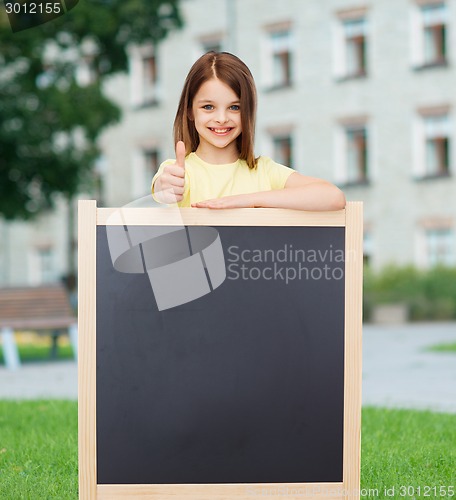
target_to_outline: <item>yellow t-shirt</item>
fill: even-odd
[[[193,152],[185,158],[185,186],[183,200],[177,204],[181,207],[190,207],[192,203],[226,196],[250,193],[284,188],[287,179],[295,170],[275,162],[271,159],[263,156],[258,159],[257,168],[250,170],[245,160],[238,160],[234,163],[217,165],[206,163]],[[166,165],[173,164],[176,160],[169,159],[162,163],[152,181],[152,193],[155,180],[162,172]]]

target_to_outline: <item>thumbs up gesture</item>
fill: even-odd
[[[155,194],[159,200],[164,203],[172,203],[181,201],[183,197],[185,185],[185,145],[183,141],[179,141],[176,145],[176,159],[175,163],[165,166],[161,175],[156,180],[154,190]]]

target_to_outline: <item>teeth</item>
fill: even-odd
[[[225,133],[229,131],[230,130],[231,130],[230,128],[220,129],[211,128],[211,130],[217,133]]]

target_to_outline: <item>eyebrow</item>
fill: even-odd
[[[197,101],[198,104],[205,103],[213,103],[215,102],[209,99],[202,99]],[[240,100],[237,100],[232,102],[228,104],[230,105],[237,104],[241,103],[240,102]]]

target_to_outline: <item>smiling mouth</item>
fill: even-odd
[[[209,128],[211,131],[218,135],[224,135],[228,133],[233,129],[231,128]]]

